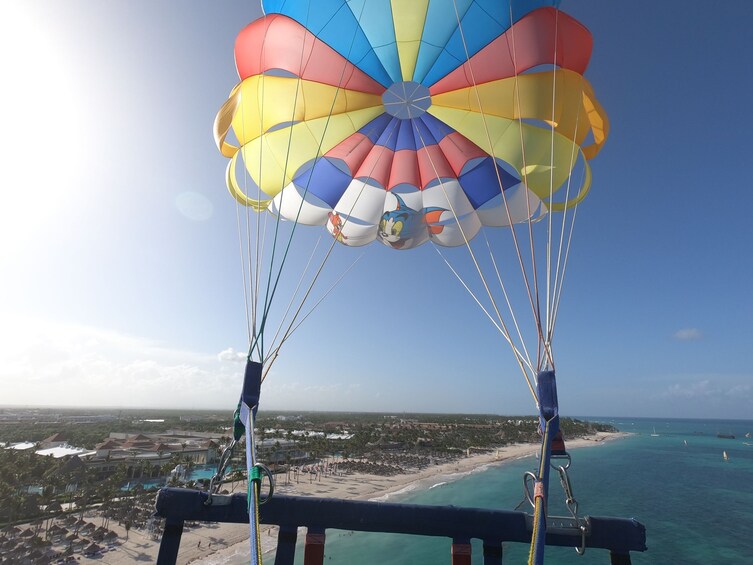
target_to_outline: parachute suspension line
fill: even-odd
[[[284,336],[279,344],[274,343],[285,325],[285,321],[292,307],[308,268],[308,264],[301,278],[293,298],[289,304],[276,332],[272,344],[268,344],[268,350],[274,352],[265,368],[264,377],[268,371],[277,355],[282,344],[300,324],[295,323],[309,297],[311,292],[334,248],[336,242],[334,238],[331,244],[320,264],[283,335]],[[265,306],[261,325],[259,329],[259,339],[263,339],[267,317],[282,274],[283,270],[292,242],[311,179],[308,178],[304,191],[287,243],[273,285],[271,280],[274,262],[274,254],[277,248],[277,242],[279,226],[281,219],[280,214],[276,215],[275,235],[272,247],[273,256],[270,262],[269,278],[267,285],[267,297],[265,297]],[[322,147],[341,86],[347,67],[347,63],[343,67],[328,115],[323,130],[316,153],[317,158],[322,154]],[[293,130],[291,126],[288,140],[284,170],[288,168]],[[293,105],[293,112],[295,112],[300,88],[297,87]],[[306,315],[307,318],[323,300],[323,298],[318,301]],[[355,32],[348,50],[348,57],[355,42]],[[310,16],[311,4],[309,4],[307,18]],[[303,50],[300,63],[303,67]],[[337,283],[324,295],[328,295]],[[280,199],[284,199],[284,192],[282,191]],[[363,11],[363,7],[359,17],[360,21]],[[302,78],[298,76],[299,86]],[[313,259],[314,250],[309,260]],[[337,282],[341,282],[343,274]],[[346,272],[350,270],[351,266]]]
[[[543,331],[541,324],[541,311],[538,278],[538,270],[536,266],[535,242],[532,221],[532,212],[530,206],[530,199],[526,199],[528,214],[527,223],[531,257],[531,268],[533,279],[535,300],[531,295],[530,299],[536,327],[538,334],[537,358],[540,358],[544,340]],[[518,127],[520,138],[521,154],[523,163],[522,172],[522,179],[527,189],[528,183],[527,179],[528,173],[522,114],[520,103],[521,97],[518,77],[517,56],[514,21],[511,2],[509,6],[511,41],[511,57],[513,62],[514,82],[514,99],[518,116]],[[522,259],[521,266],[524,270]],[[552,366],[554,362],[550,359]],[[529,296],[531,291],[529,286]]]
[[[564,279],[569,256],[578,208],[577,202],[573,209],[573,210],[565,253],[562,263],[562,269],[560,279],[554,304],[551,327],[552,334],[553,333],[559,309],[562,291],[564,284]],[[585,171],[581,174],[585,176]],[[550,341],[553,336],[549,336]]]
[[[242,231],[240,208],[240,203],[236,202],[236,222],[238,234],[239,254],[244,302],[244,309],[246,320],[248,340],[249,348],[252,341],[252,332],[251,319],[249,310],[250,306],[249,300],[250,282],[251,273],[247,272],[244,256],[244,248],[241,235]]]
[[[524,365],[531,367],[531,362],[527,350],[525,358],[515,345],[509,330],[499,309],[497,302],[478,261],[475,253],[466,234],[456,210],[447,192],[445,185],[427,148],[426,142],[419,128],[414,129],[418,134],[435,176],[439,182],[448,205],[456,222],[472,261],[490,300],[499,323],[492,321],[497,328],[503,335],[506,341],[510,344],[517,359],[523,375],[535,399],[535,394]],[[445,262],[489,318],[492,319],[489,313],[479,300],[442,253],[437,250]],[[512,314],[511,306],[508,300],[507,305]]]
[[[535,300],[528,274],[523,258],[521,247],[511,215],[507,197],[498,167],[494,166],[495,172],[503,201],[513,242],[521,272],[522,278],[526,289],[533,314],[537,333],[539,337],[539,342],[543,340],[538,304],[538,294],[535,265],[535,261],[532,262],[533,268],[535,292],[537,297]],[[479,93],[473,66],[469,64],[470,76],[484,127],[485,134],[489,148],[489,154],[496,160],[488,124]],[[453,4],[457,23],[466,56],[466,61],[470,61],[470,56],[465,35],[457,6],[456,0],[453,0]],[[532,258],[535,258],[533,251],[533,235],[531,229],[531,220],[532,212],[530,206],[530,199],[526,193],[526,202],[528,209],[529,236],[532,252]],[[526,172],[525,150],[521,138],[521,148],[523,156],[523,183],[527,184],[525,180]],[[513,64],[516,74],[516,89],[517,87],[517,67],[513,53]],[[536,401],[536,395],[530,385],[527,373],[525,377]],[[519,127],[522,137],[522,121],[519,116]],[[514,35],[514,26],[511,27]]]
[[[261,322],[259,326],[257,338],[260,344],[258,348],[260,359],[263,363],[266,361],[264,343],[265,330],[271,308],[285,265],[287,256],[295,233],[296,221],[291,229],[279,267],[275,267],[275,263],[281,218],[277,215],[275,220],[267,280],[265,288],[265,299]],[[293,132],[292,126],[289,130],[287,148],[283,171],[287,171],[290,155],[290,149]],[[301,78],[297,77],[297,89],[293,99],[291,122],[294,118],[300,89]],[[263,236],[266,240],[266,223],[269,219],[265,217],[265,229],[260,231],[260,222],[257,215],[257,245],[260,240],[259,231],[263,232]],[[261,180],[261,165],[263,158],[261,154],[264,150],[264,145],[260,143],[259,176]],[[262,100],[261,108],[264,109],[265,80],[261,80]],[[302,67],[304,58],[302,49],[299,62]],[[285,176],[281,180],[281,192],[285,185]],[[283,317],[275,335],[279,332],[284,321]],[[308,6],[307,21],[310,14],[310,5]],[[260,123],[260,128],[263,128],[263,119]],[[272,366],[267,364],[266,371]],[[266,49],[266,44],[263,44],[262,49]],[[276,268],[273,284],[272,278]],[[264,133],[260,130],[260,137]],[[266,248],[262,244],[262,249]]]
[[[295,302],[301,287],[305,279],[317,250],[321,241],[321,236],[317,241],[317,242],[308,258],[306,265],[298,280],[296,287],[290,299],[281,320],[286,319]],[[274,348],[274,344],[275,344],[283,327],[283,323],[280,323],[272,339],[269,343],[270,349],[279,350],[279,346]]]
[[[275,358],[282,345],[287,339],[314,310],[343,278],[345,273],[330,288],[321,299],[317,301],[308,313],[296,324],[298,318],[311,293],[316,282],[321,274],[326,263],[335,247],[337,240],[333,238],[331,243],[309,284],[288,325],[279,344],[274,348]],[[322,156],[322,148],[341,86],[347,67],[347,62],[343,67],[327,117],[317,149],[316,157]],[[299,281],[298,285],[275,335],[275,340],[283,326],[300,288],[319,242],[316,246],[310,257],[305,270]],[[291,229],[291,235],[283,259],[283,263],[287,257],[293,234],[297,227],[305,198],[308,192],[311,177],[309,177],[304,188],[303,197],[299,204],[294,224]],[[354,32],[348,52],[347,61],[354,45],[356,36]],[[291,143],[288,143],[285,166],[285,171],[287,169]],[[297,104],[298,88],[294,105],[294,111]],[[309,4],[307,19],[310,14],[311,4]],[[346,270],[346,274],[351,269],[355,262]],[[363,12],[363,7],[358,20],[359,22]],[[303,51],[301,57],[301,67],[303,60]],[[292,126],[289,134],[292,138]],[[302,78],[298,77],[299,85]],[[283,193],[281,199],[285,197]]]
[[[565,207],[562,213],[562,221],[557,256],[555,276],[552,293],[552,305],[551,310],[548,314],[547,327],[547,343],[552,344],[554,329],[560,302],[562,290],[564,286],[564,278],[569,257],[579,202],[575,201],[569,223],[568,218],[569,208]],[[571,173],[568,177],[565,198],[566,203],[570,200],[572,181],[572,171],[578,154],[576,142],[580,121],[581,104],[577,112],[571,152],[570,169]],[[564,246],[564,235],[567,227],[568,234],[567,243]],[[584,181],[585,171],[582,170],[580,186]],[[581,76],[581,84],[584,79]]]
[[[535,389],[527,373],[526,368],[533,372],[532,364],[528,358],[528,354],[524,346],[525,355],[521,352],[511,338],[508,329],[504,327],[504,323],[501,319],[502,328],[497,322],[488,310],[480,301],[457,271],[436,245],[434,247],[436,251],[469,294],[479,306],[484,313],[503,336],[511,347],[515,358],[532,395],[535,401],[538,402]]]
[[[519,340],[528,360],[529,360],[528,366],[532,373],[534,370],[530,361],[530,356],[513,308],[507,292],[506,286],[503,279],[495,256],[491,248],[486,232],[484,232],[484,240],[486,244],[490,259],[494,268],[501,291],[504,297],[513,321]],[[530,381],[527,379],[529,387],[536,398],[536,396]]]
[[[337,279],[311,308],[306,314],[301,317],[295,325],[291,324],[288,330],[281,340],[279,345],[275,352],[279,350],[282,345],[287,339],[313,312],[326,298],[340,283],[342,280],[363,256],[363,253],[356,258],[356,259]],[[299,311],[303,308],[303,303],[301,303],[299,307]]]
[[[535,293],[537,297],[535,300],[532,292],[528,272],[525,266],[518,237],[512,221],[504,188],[498,168],[494,167],[503,200],[511,233],[521,270],[521,274],[527,291],[535,322],[540,339],[542,334],[538,307],[538,294],[536,282],[536,271],[533,267]],[[479,108],[489,149],[489,154],[494,157],[494,149],[486,117],[480,97],[473,67],[469,65],[470,75]],[[466,56],[466,61],[471,60],[465,36],[457,9],[456,0],[453,0],[458,27]],[[526,172],[525,148],[522,137],[522,120],[519,115],[519,129],[521,133],[521,149],[523,160],[523,182],[527,185],[525,180]],[[526,198],[528,213],[529,238],[533,250],[533,237],[531,229],[531,220],[532,212],[530,208],[530,199]],[[517,87],[517,66],[514,54],[514,26],[511,26],[513,37],[513,64],[516,75],[516,89]],[[535,260],[531,263],[535,268]]]
[[[259,327],[259,339],[261,343],[261,348],[262,355],[261,362],[265,361],[263,354],[264,350],[263,343],[264,335],[264,331],[275,294],[284,269],[286,260],[293,238],[297,222],[293,224],[290,235],[287,240],[282,258],[281,259],[274,280],[274,284],[272,284],[272,278],[275,267],[275,258],[277,251],[277,245],[281,220],[278,214],[275,219],[275,227],[274,227],[270,261],[270,267],[268,271],[265,292],[264,306],[261,323]],[[292,126],[289,130],[287,148],[283,171],[283,175],[288,169],[290,154],[290,149],[293,132]],[[295,116],[295,110],[297,105],[300,88],[299,89],[301,79],[298,77],[296,91],[293,100],[291,122]],[[285,177],[281,179],[281,191],[284,189]],[[264,96],[264,80],[262,80],[262,96]],[[303,60],[303,49],[301,55],[301,63]],[[263,152],[263,144],[261,147]]]
[[[549,200],[553,201],[554,191],[554,162],[555,140],[557,76],[556,69],[557,62],[559,10],[555,10],[555,18],[554,47],[552,67],[552,87],[550,128],[551,126],[550,147]],[[546,251],[546,304],[545,337],[542,344],[548,360],[550,360],[549,368],[554,369],[553,354],[551,347],[550,331],[551,309],[551,276],[553,215],[549,212],[547,220],[548,224]],[[542,364],[539,360],[537,370],[542,370]],[[565,220],[563,216],[563,230]]]
[[[248,263],[248,271],[246,268],[246,250],[243,244],[243,230],[241,220],[240,204],[236,199],[236,220],[241,276],[241,280],[244,296],[244,311],[246,320],[249,348],[253,341],[253,337],[255,329],[253,323],[252,318],[253,300],[254,302],[252,283],[252,271],[250,261]],[[232,160],[228,165],[226,175],[230,177]],[[246,183],[246,176],[244,173],[244,186]],[[241,116],[245,110],[241,107]],[[237,111],[237,107],[233,111]],[[238,148],[239,152],[242,149]]]

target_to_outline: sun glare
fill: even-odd
[[[0,246],[0,260],[25,251],[25,245],[48,232],[52,219],[73,202],[81,183],[86,141],[84,88],[77,81],[75,69],[75,50],[63,24],[54,26],[34,13],[34,3],[18,2],[0,3],[0,59],[4,85],[0,92],[0,114],[3,131],[1,152],[4,165],[0,170],[0,188],[3,204],[0,208],[0,239],[11,244]]]

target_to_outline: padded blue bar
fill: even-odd
[[[558,403],[556,386],[555,371],[551,370],[546,370],[538,372],[537,379],[537,384],[540,414],[544,419],[549,420],[558,415]],[[559,430],[554,429],[552,435],[554,437]]]
[[[248,360],[246,367],[242,392],[242,400],[248,407],[252,408],[255,418],[260,398],[260,392],[262,372],[262,364],[254,361]]]
[[[276,494],[271,500],[260,507],[261,522],[285,526],[424,535],[450,538],[463,537],[490,540],[530,543],[531,531],[528,522],[529,517],[523,512],[446,506],[429,506],[307,497],[295,497]],[[238,493],[231,496],[226,504],[204,505],[208,497],[205,492],[186,489],[164,488],[159,491],[156,503],[156,515],[175,521],[185,520],[248,523],[246,494]],[[634,519],[589,517],[591,531],[586,540],[586,547],[608,549],[617,554],[646,550],[646,528]],[[546,538],[547,545],[574,547],[581,545],[581,537],[549,532]]]

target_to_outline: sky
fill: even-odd
[[[236,33],[262,13],[253,1],[9,0],[0,4],[1,135],[0,200],[0,405],[143,407],[234,409],[242,383],[243,353],[248,348],[235,204],[224,185],[225,160],[215,148],[211,130],[215,114],[237,81],[232,49]],[[750,418],[753,411],[752,327],[753,227],[748,217],[753,204],[750,170],[753,76],[748,69],[752,54],[753,3],[743,0],[722,2],[564,0],[561,7],[591,29],[596,46],[587,75],[610,118],[612,131],[603,152],[592,162],[595,186],[579,210],[555,340],[560,408],[563,415],[725,418]],[[429,244],[403,253],[375,244],[360,250],[338,248],[330,277],[359,260],[286,344],[262,388],[261,409],[528,414],[536,409],[509,349]]]

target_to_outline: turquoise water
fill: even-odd
[[[624,439],[572,451],[573,463],[569,472],[580,515],[635,517],[647,527],[648,552],[632,554],[634,564],[674,563],[716,565],[749,563],[753,555],[753,444],[753,440],[743,435],[753,431],[753,421],[615,419],[609,421],[620,429],[636,434]],[[450,540],[423,537],[327,531],[326,564],[396,565],[449,563]],[[522,474],[534,466],[535,460],[531,458],[504,464],[431,489],[402,496],[398,501],[425,504],[513,509],[522,499]],[[588,549],[582,558],[571,548],[547,548],[547,564],[601,564],[609,562],[608,552]],[[566,515],[560,483],[552,476],[550,513]],[[517,544],[505,544],[505,563],[524,563],[528,548]],[[474,539],[474,564],[482,564],[481,544]],[[717,433],[737,435],[735,440],[716,438]],[[725,450],[730,460],[722,459]]]
[[[211,479],[214,474],[216,473],[217,467],[216,465],[202,465],[193,468],[188,474],[187,479],[197,481],[201,479]],[[121,490],[130,490],[140,483],[146,489],[155,487],[158,488],[166,486],[167,479],[163,478],[150,479],[138,480],[140,479],[131,480],[123,486]],[[233,469],[229,469],[226,474],[229,474]]]

